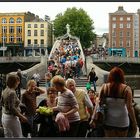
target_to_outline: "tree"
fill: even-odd
[[[93,23],[95,23],[92,20],[85,11],[81,8],[79,10],[74,7],[73,8],[69,8],[63,13],[65,14],[60,13],[57,15],[54,21],[54,33],[55,37],[61,36],[65,34],[66,34],[66,24],[69,24],[70,26],[70,34],[79,38],[82,45],[82,47],[86,48],[90,47],[90,42],[94,40],[96,35],[95,34],[93,31],[94,29]]]

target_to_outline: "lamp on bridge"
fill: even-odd
[[[2,26],[2,29],[3,33],[2,31],[3,35],[3,45],[0,49],[1,50],[3,51],[3,56],[5,56],[5,52],[7,49],[7,47],[5,47],[4,40],[5,39],[4,34],[4,26]]]

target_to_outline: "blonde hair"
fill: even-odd
[[[54,85],[58,85],[62,87],[66,86],[65,85],[65,81],[64,78],[59,75],[57,75],[53,77],[51,81],[51,83],[54,87]]]
[[[72,84],[76,85],[76,83],[74,79],[68,78],[66,81],[66,86],[70,85],[68,84]]]
[[[30,89],[33,84],[36,84],[36,81],[32,80],[29,80],[27,83],[27,89]]]

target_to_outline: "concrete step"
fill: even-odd
[[[89,80],[85,77],[81,77],[79,78],[75,78],[76,86],[79,87],[85,87],[88,81]],[[45,87],[45,79],[42,79],[40,82],[40,87]]]

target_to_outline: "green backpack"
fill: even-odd
[[[86,89],[88,90],[91,89],[91,85],[89,81],[86,85]]]

